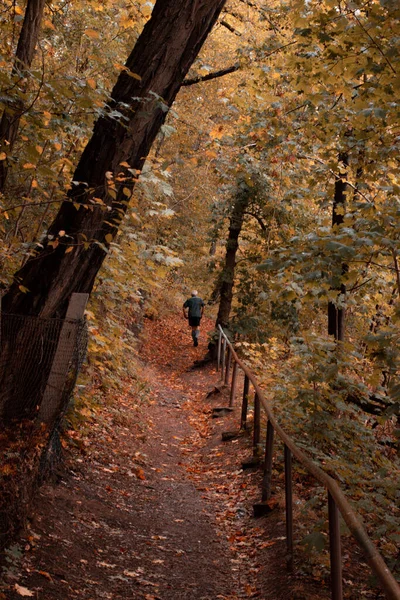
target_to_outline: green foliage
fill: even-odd
[[[276,337],[261,346],[245,343],[239,344],[242,353],[251,363],[268,394],[279,422],[301,448],[339,482],[353,502],[356,509],[364,519],[369,532],[374,538],[385,555],[391,556],[397,533],[399,514],[397,498],[400,467],[396,451],[391,444],[395,422],[389,411],[380,417],[368,418],[362,405],[370,405],[371,388],[366,387],[365,381],[372,380],[374,375],[374,363],[362,357],[350,342],[339,348],[328,338],[309,333],[291,339],[289,347]],[[379,397],[383,398],[388,407],[395,407],[395,402],[384,394],[384,390],[376,384],[375,393],[378,408]],[[348,399],[357,395],[360,401],[358,406]],[[326,491],[320,490],[323,499]],[[321,527],[326,527],[323,520]]]
[[[113,83],[117,77],[128,52],[132,46],[145,19],[140,8],[146,3],[139,0],[132,4],[108,2],[61,2],[46,6],[42,29],[33,64],[29,70],[13,70],[14,55],[24,12],[23,7],[13,2],[6,2],[0,17],[0,60],[2,67],[0,74],[0,115],[5,109],[14,117],[20,117],[19,133],[13,148],[0,142],[0,161],[6,161],[10,169],[4,197],[0,197],[0,232],[3,242],[0,252],[0,262],[3,266],[0,283],[6,284],[24,256],[36,247],[70,186],[75,163],[91,133],[94,119],[107,109],[106,102]]]

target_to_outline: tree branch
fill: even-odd
[[[250,0],[240,0],[240,1],[248,6],[257,10],[262,13],[264,17],[270,25],[273,30],[277,33],[280,33],[279,28],[280,27],[276,26],[267,14],[267,10],[263,7],[258,5]]]
[[[368,278],[370,279],[367,279],[363,282],[359,284],[356,284],[347,291],[352,292],[362,287],[372,280],[372,278]]]
[[[226,28],[231,32],[238,36],[241,36],[241,33],[235,29],[235,28],[226,21],[224,20],[223,20],[219,23]]]
[[[260,216],[254,213],[247,211],[244,214],[251,216],[255,219],[256,219],[260,226],[263,231],[266,232],[267,230],[267,228],[264,222]]]
[[[395,69],[376,40],[372,37],[368,31],[361,22],[354,11],[353,10],[349,10],[350,13],[358,24],[359,26],[362,30],[367,36],[377,49],[393,73],[396,74],[396,70]]]
[[[203,76],[200,76],[184,80],[181,87],[185,86],[189,86],[206,81],[207,81],[224,76],[228,74],[236,71],[240,69],[239,63],[237,63],[228,68],[213,72]]]
[[[351,393],[347,396],[346,400],[362,409],[365,412],[372,415],[379,416],[393,404],[389,399],[387,403],[383,398],[375,396],[372,393],[367,399]]]
[[[347,185],[352,189],[359,195],[369,204],[373,205],[373,202],[355,185],[346,179],[345,181],[339,172],[338,173],[328,167],[325,161],[315,156],[298,154],[297,157],[300,159],[306,159],[314,161],[327,167],[327,171],[332,174],[335,178],[337,180],[341,179]]]
[[[285,113],[284,112],[284,116],[288,115],[298,110],[307,106],[307,102],[304,102],[304,103],[290,110]]]

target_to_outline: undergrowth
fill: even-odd
[[[256,375],[280,424],[302,450],[339,483],[393,573],[399,577],[400,571],[398,549],[400,540],[399,531],[400,510],[398,500],[400,467],[396,443],[396,416],[389,410],[381,416],[372,416],[349,400],[350,393],[368,402],[371,394],[380,392],[378,386],[366,385],[369,376],[373,377],[374,365],[366,358],[361,359],[349,344],[341,354],[330,339],[311,335],[305,335],[300,338],[293,338],[290,346],[273,337],[265,344],[238,343],[239,351]],[[296,460],[294,466],[296,526],[296,552],[303,556],[306,571],[316,579],[327,580],[329,576],[328,524],[326,490],[313,480]],[[346,525],[342,522],[345,572],[351,561],[351,567],[345,576],[350,582],[351,593],[369,594],[363,586],[370,579],[370,572]],[[275,454],[274,475],[283,494],[279,481],[283,476],[283,447]],[[364,584],[356,580],[364,578]]]

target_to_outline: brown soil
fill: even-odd
[[[189,331],[182,320],[166,319],[162,323],[148,321],[141,356],[143,363],[142,377],[148,381],[151,401],[137,408],[137,399],[128,395],[115,398],[93,418],[84,453],[76,451],[69,455],[65,471],[58,485],[45,485],[40,489],[30,527],[8,553],[0,599],[16,600],[23,596],[44,600],[85,599],[206,600],[252,598],[274,600],[327,597],[320,591],[315,595],[286,572],[283,513],[280,505],[267,517],[253,519],[252,504],[260,499],[260,469],[241,470],[241,462],[251,456],[251,441],[248,436],[222,443],[220,432],[239,428],[240,402],[233,413],[217,420],[211,417],[212,406],[227,405],[227,392],[206,395],[220,381],[213,366],[192,370],[193,361],[204,356],[207,342],[204,330],[212,324],[205,322],[199,348],[192,348]]]

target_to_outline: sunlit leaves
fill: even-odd
[[[82,33],[92,39],[98,39],[100,36],[99,32],[93,29],[87,29]]]

